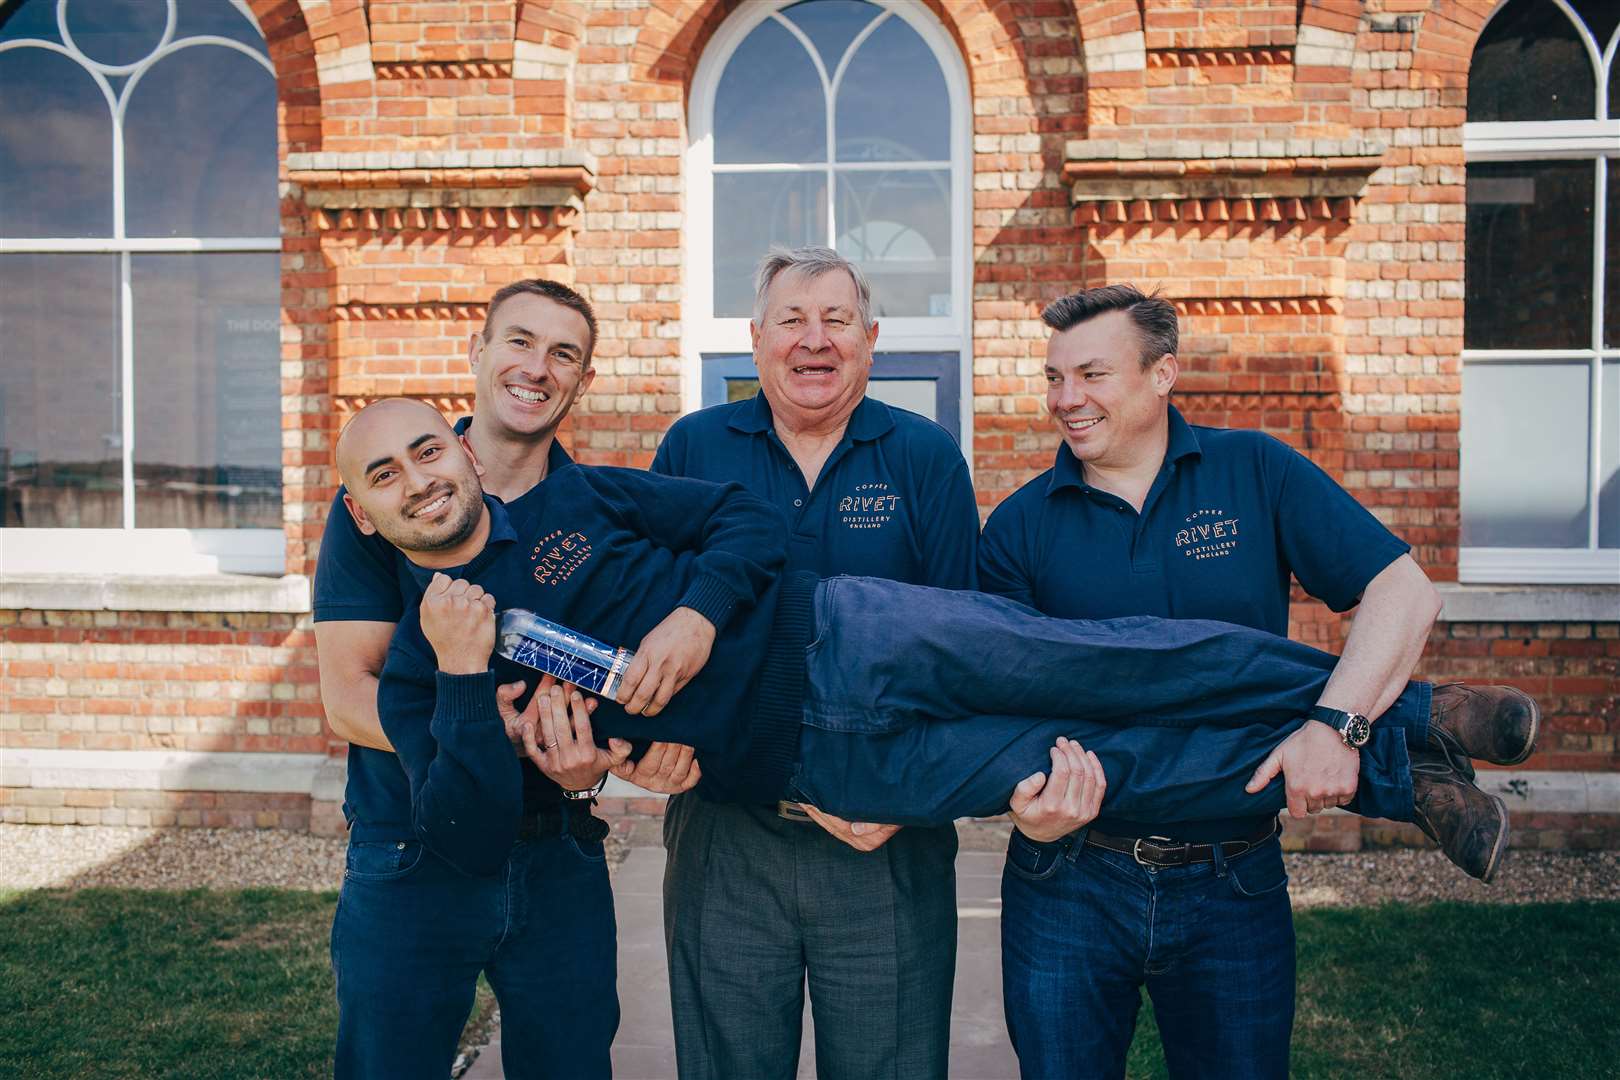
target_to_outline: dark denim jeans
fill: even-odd
[[[1295,940],[1280,844],[1274,839],[1229,861],[1159,869],[1142,867],[1131,856],[1071,842],[1034,844],[1015,832],[1010,843],[1002,888],[1003,990],[1009,1029],[1025,1080],[1074,1080],[1123,1077],[1144,984],[1151,997],[1171,1077],[1217,1079],[1286,1078],[1294,1010]]]
[[[416,842],[351,842],[330,946],[340,1012],[335,1071],[337,1078],[442,1078],[448,1076],[481,971],[487,975],[501,1007],[503,1064],[507,1077],[610,1077],[609,1050],[618,1025],[615,922],[603,846],[562,835],[517,844],[501,873],[487,879],[465,876]]]
[[[1211,621],[1136,618],[1096,621],[1055,619],[1000,597],[841,576],[821,582],[815,597],[816,638],[807,649],[807,692],[795,790],[806,800],[848,819],[938,825],[961,817],[999,814],[1018,781],[1049,766],[1048,751],[1061,734],[1098,753],[1107,775],[1106,815],[1138,821],[1236,818],[1281,809],[1286,803],[1281,778],[1254,796],[1242,790],[1253,772],[1315,704],[1338,657],[1255,629]],[[1408,747],[1426,740],[1431,685],[1414,681],[1374,726],[1374,739],[1363,751],[1357,813],[1408,821],[1413,817]]]

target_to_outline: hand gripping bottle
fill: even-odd
[[[625,647],[615,648],[523,609],[509,609],[499,614],[496,653],[514,662],[550,675],[609,700],[614,700],[624,673],[636,654]]]

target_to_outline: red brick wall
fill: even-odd
[[[1184,310],[1182,406],[1195,421],[1263,428],[1308,452],[1405,538],[1436,581],[1455,579],[1464,212],[1461,134],[1469,53],[1491,4],[1431,0],[1215,0],[927,0],[964,57],[972,91],[972,464],[985,511],[1047,464],[1057,444],[1041,413],[1042,304],[1076,287],[1123,280],[1162,287]],[[461,413],[473,388],[462,358],[488,293],[512,278],[543,273],[581,286],[601,318],[596,385],[571,418],[564,438],[586,462],[644,464],[681,405],[685,115],[694,71],[708,39],[738,4],[729,0],[398,2],[384,0],[252,0],[278,72],[283,196],[283,411],[288,572],[309,574],[335,478],[329,454],[338,423],[355,404],[381,394],[412,393]],[[308,617],[0,612],[0,746],[307,750],[323,748]],[[1436,629],[1424,669],[1437,676],[1516,681],[1549,703],[1548,735],[1534,765],[1558,769],[1616,769],[1616,623],[1592,626],[1453,624]],[[1136,177],[1132,196],[1075,204],[1079,188],[1121,172],[1117,154],[1070,160],[1070,145],[1132,144],[1148,160],[1213,160],[1222,195],[1165,201],[1161,183]],[[515,151],[587,152],[595,168],[440,167],[402,181],[391,159],[348,170],[289,169],[287,155]],[[545,180],[577,191],[570,204],[481,209],[476,192]],[[253,812],[234,797],[206,806],[188,794],[156,806],[108,806],[193,822]],[[1331,648],[1342,640],[1343,621],[1303,601],[1294,608],[1298,635]],[[1268,184],[1332,171],[1355,190],[1326,197],[1276,197]],[[404,184],[448,202],[391,216],[374,192]],[[91,815],[77,793],[42,794],[48,814]],[[316,212],[316,192],[369,192],[351,209]],[[258,797],[280,824],[297,824],[309,808]],[[1347,145],[1383,144],[1359,166]]]

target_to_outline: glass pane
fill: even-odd
[[[135,435],[136,523],[139,527],[227,528],[279,528],[281,524],[281,408],[279,358],[279,256],[275,254],[141,255],[132,258],[135,336],[136,431]]]
[[[69,0],[67,7],[67,26],[74,43],[85,56],[100,63],[111,65],[134,64],[158,48],[166,22],[166,5],[152,0]]]
[[[1467,118],[1469,122],[1586,119],[1596,117],[1595,77],[1590,58],[1574,24],[1551,0],[1514,0],[1488,23],[1475,48],[1469,72]]]
[[[1465,321],[1465,345],[1470,348],[1590,348],[1592,337],[1592,293],[1594,165],[1590,162],[1528,163],[1472,163],[1467,166]]]
[[[839,173],[836,250],[859,264],[872,282],[874,316],[949,316],[951,312],[951,236],[950,175],[946,169]]]
[[[264,40],[256,24],[238,8],[227,0],[180,0],[177,10],[176,40],[187,37],[208,35],[224,37],[247,44],[262,52],[265,48]]]
[[[110,106],[88,72],[67,57],[38,48],[21,47],[0,54],[0,214],[0,236],[15,238],[112,236],[112,127]]]
[[[890,17],[862,43],[840,83],[836,105],[836,154],[839,161],[949,160],[950,156],[950,104],[946,84],[938,62],[919,34],[898,17]]]
[[[228,48],[204,45],[184,48],[156,63],[132,91],[125,118],[127,229],[130,236],[279,236],[275,86],[273,77],[253,59]]]
[[[937,390],[935,381],[931,379],[893,379],[873,378],[868,382],[867,395],[892,406],[908,410],[937,421]]]
[[[827,243],[825,172],[804,173],[719,174],[715,176],[714,283],[714,316],[719,317],[747,317],[753,314],[755,268],[772,245],[795,246]]]
[[[1606,252],[1604,318],[1603,338],[1605,347],[1620,346],[1620,192],[1616,186],[1620,181],[1620,169],[1612,159],[1603,163],[1607,171],[1607,196],[1605,244]],[[1615,66],[1620,70],[1620,62]]]
[[[726,401],[730,403],[753,398],[759,389],[759,382],[757,378],[749,378],[745,379],[726,379]]]
[[[835,72],[845,51],[862,29],[883,11],[875,5],[857,0],[807,0],[784,10],[781,14],[801,28],[816,46],[830,79]]]
[[[13,6],[0,2],[0,41],[28,39],[60,41],[55,15],[55,4],[50,0],[22,0],[21,4]]]
[[[1472,547],[1585,548],[1588,542],[1588,512],[1590,365],[1586,364],[1472,363],[1464,368],[1461,422],[1461,544]]]
[[[115,528],[122,526],[122,456],[120,421],[117,296],[119,292],[117,256],[0,254],[0,420],[0,524],[6,527]]]
[[[789,30],[769,18],[746,37],[728,63],[716,92],[714,122],[716,163],[801,163],[826,160],[826,103],[821,81],[805,48]]]
[[[1603,364],[1601,406],[1602,416],[1600,452],[1599,513],[1599,546],[1605,548],[1620,548],[1620,362],[1606,360]]]
[[[1571,7],[1578,13],[1594,37],[1598,52],[1602,53],[1610,37],[1620,23],[1620,4],[1616,4],[1614,0],[1570,0]],[[1611,102],[1611,115],[1614,108]]]

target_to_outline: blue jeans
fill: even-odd
[[[340,1013],[335,1070],[337,1078],[443,1078],[449,1074],[461,1032],[470,1014],[479,972],[485,973],[501,1007],[503,1063],[507,1077],[610,1077],[609,1050],[618,1025],[615,920],[603,846],[561,835],[518,843],[500,873],[487,879],[465,876],[416,842],[351,842],[330,945]]]
[[[806,694],[795,793],[844,818],[921,826],[1001,813],[1018,781],[1049,766],[1048,751],[1061,734],[1098,753],[1108,780],[1104,814],[1137,822],[1235,818],[1280,810],[1286,803],[1281,777],[1257,795],[1243,791],[1251,774],[1317,701],[1338,657],[1276,635],[1227,623],[1142,617],[1098,621],[1054,619],[1002,597],[840,576],[820,583],[815,596],[816,637],[806,651]],[[1426,741],[1431,685],[1414,681],[1374,726],[1374,738],[1362,751],[1357,813],[1406,821],[1413,819],[1409,749]]]
[[[1037,845],[1015,832],[1010,842],[1002,889],[1003,990],[1009,1031],[1025,1080],[1122,1078],[1144,984],[1149,991],[1172,1078],[1287,1078],[1294,1007],[1295,941],[1280,845],[1275,838],[1230,860],[1158,869],[1141,866],[1129,855],[1065,841]]]

